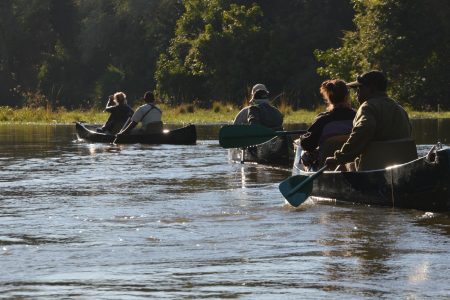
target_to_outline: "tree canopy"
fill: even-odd
[[[281,94],[286,102],[296,108],[312,108],[321,103],[319,89],[321,81],[328,78],[354,79],[355,75],[371,69],[382,69],[388,73],[390,94],[400,102],[422,110],[439,106],[450,109],[448,75],[450,24],[450,2],[443,0],[417,1],[385,0],[287,0],[283,1],[263,0],[44,0],[1,0],[0,7],[0,105],[27,106],[63,106],[69,108],[99,106],[108,95],[120,90],[125,92],[131,102],[148,90],[154,90],[162,101],[175,104],[193,102],[205,106],[217,101],[241,104],[246,98],[252,85],[259,82],[265,83],[274,97]]]

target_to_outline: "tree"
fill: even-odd
[[[354,1],[356,13],[354,20],[356,27],[356,31],[346,33],[341,47],[324,51],[316,51],[316,57],[326,65],[318,70],[320,74],[332,77],[340,77],[349,80],[353,79],[356,74],[371,69],[380,69],[387,72],[390,82],[389,93],[401,102],[421,109],[435,108],[439,104],[447,109],[450,107],[448,78],[450,74],[450,70],[447,66],[450,61],[448,55],[450,48],[450,2],[444,0],[418,1],[385,0],[373,1]]]
[[[176,33],[169,50],[160,57],[156,74],[158,93],[177,102],[198,99],[203,102],[216,99],[240,103],[254,83],[265,82],[274,96],[284,91],[288,98],[293,98],[292,105],[313,106],[316,101],[321,78],[314,72],[318,65],[313,56],[313,49],[336,46],[342,29],[351,27],[352,10],[347,1],[303,0],[290,0],[281,2],[267,1],[209,1],[191,0],[184,2],[185,12],[178,21]]]

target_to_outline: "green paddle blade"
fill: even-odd
[[[263,143],[280,134],[273,130],[269,128],[265,127],[261,125],[256,124],[254,125],[226,125],[221,128],[219,132],[219,144],[224,148],[239,148],[251,146],[256,145]]]
[[[297,176],[292,176],[287,179],[283,181],[279,184],[279,189],[282,194],[285,198],[292,206],[296,207],[303,203],[310,195],[312,191],[313,187],[313,181],[310,176],[296,175]]]

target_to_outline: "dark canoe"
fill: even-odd
[[[195,145],[197,138],[195,125],[189,125],[181,128],[157,134],[141,135],[125,135],[119,138],[115,143],[122,144],[132,144],[136,143],[149,144],[163,144],[186,145]],[[91,127],[92,129],[85,125],[78,122],[76,124],[76,131],[78,138],[86,141],[98,143],[111,143],[115,140],[115,136],[110,134],[99,133],[95,131],[95,128]]]
[[[245,148],[244,149],[236,148],[229,149],[229,158],[231,161],[245,163],[254,163],[272,165],[291,166],[294,160],[294,152],[291,138],[287,136],[280,137],[276,137],[264,143],[258,145]]]
[[[313,190],[310,196],[324,198],[363,204],[415,209],[427,211],[450,211],[450,148],[433,150],[427,155],[407,163],[379,170],[355,172],[325,172],[313,181]],[[310,175],[314,173],[301,171],[298,165],[294,164],[293,174]],[[298,160],[296,156],[296,164]]]

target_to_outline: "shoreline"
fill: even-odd
[[[52,110],[45,108],[13,108],[5,106],[0,107],[0,124],[4,125],[13,124],[46,125],[69,125],[78,121],[90,124],[102,124],[108,119],[108,114],[98,109],[82,110],[67,110],[63,108]],[[183,105],[175,107],[169,107],[165,105],[160,105],[163,111],[163,123],[177,125],[188,123],[202,125],[217,125],[232,124],[234,118],[241,109],[230,105],[225,105],[215,106],[209,109],[199,108],[189,105]],[[284,125],[307,123],[311,123],[319,112],[323,111],[323,107],[315,110],[304,110],[302,109],[295,111],[288,107],[284,107],[280,109],[285,117]],[[411,119],[450,119],[450,111],[430,112],[407,110]]]

